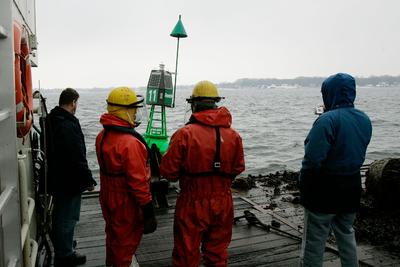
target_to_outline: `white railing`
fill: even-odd
[[[36,266],[36,260],[38,252],[38,245],[36,241],[32,239],[30,239],[30,244],[29,244],[31,247],[31,253],[30,257],[31,261],[30,262],[30,266],[32,267]]]
[[[28,213],[28,217],[26,222],[24,223],[23,224],[21,228],[21,245],[24,246],[27,236],[29,229],[32,216],[35,206],[35,202],[32,198],[28,197],[27,199],[28,205],[27,211]],[[23,220],[25,219],[24,217]]]
[[[23,259],[25,267],[31,266],[35,266],[36,257],[37,257],[38,246],[36,241],[30,238],[30,227],[31,221],[35,206],[35,202],[33,198],[28,197],[28,186],[27,171],[25,163],[26,155],[19,154],[18,157],[19,182],[20,186],[20,194],[21,216],[22,223],[21,230],[21,245],[23,249]]]
[[[8,261],[7,267],[15,267],[17,265],[18,259],[14,257],[12,258]]]

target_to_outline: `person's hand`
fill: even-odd
[[[144,229],[143,233],[145,234],[154,233],[157,228],[157,221],[155,217],[151,217],[149,218],[145,218],[144,221]]]
[[[92,185],[88,187],[87,186],[87,191],[92,191],[96,188],[94,187],[96,186]]]
[[[315,109],[314,114],[316,115],[320,115],[324,113],[325,112],[325,108],[324,104],[322,104],[318,105]]]
[[[152,233],[156,230],[157,226],[157,221],[155,217],[153,205],[151,200],[150,202],[146,204],[141,207],[142,209],[144,220],[144,232],[142,233],[147,234]]]

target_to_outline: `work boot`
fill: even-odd
[[[57,256],[54,260],[54,266],[57,267],[68,267],[80,265],[86,263],[86,256],[78,253],[76,252],[73,253],[73,254],[67,257],[57,258]]]

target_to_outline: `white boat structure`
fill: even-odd
[[[33,155],[40,152],[32,148],[32,134],[31,129],[33,118],[32,107],[33,101],[30,68],[36,67],[38,63],[36,33],[35,0],[1,0],[0,5],[0,128],[0,258],[0,267],[27,266],[35,266],[38,253],[38,236],[36,220],[38,203],[35,203],[38,197],[35,193]]]

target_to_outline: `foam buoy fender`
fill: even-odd
[[[29,60],[29,56],[30,52],[28,42],[28,36],[26,30],[18,23],[15,21],[13,26],[14,32],[14,52],[15,56],[14,65],[15,87],[16,111],[17,135],[20,138],[25,136],[31,129],[33,118],[33,104],[32,85],[31,66]]]

